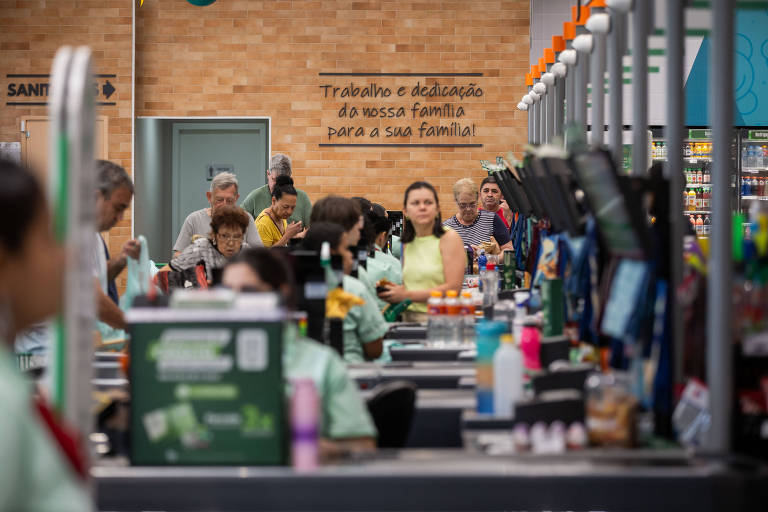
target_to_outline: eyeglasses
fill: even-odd
[[[234,198],[215,198],[213,202],[214,202],[214,205],[219,206],[225,204],[231,206],[235,204],[235,202]]]
[[[474,202],[470,203],[457,203],[457,206],[462,210],[467,210],[476,209],[477,207],[477,202]]]
[[[221,240],[225,242],[232,243],[241,242],[243,239],[243,234],[237,235],[217,234],[216,236]]]

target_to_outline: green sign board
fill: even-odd
[[[689,129],[689,139],[712,139],[712,134],[711,129]]]
[[[768,130],[749,130],[748,133],[748,139],[753,140],[768,140]]]
[[[284,384],[282,374],[282,319],[254,320],[220,311],[215,312],[163,309],[133,309],[129,315],[130,329],[132,418],[131,460],[134,465],[278,465],[285,463]]]

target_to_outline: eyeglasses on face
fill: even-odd
[[[466,210],[476,209],[477,207],[477,202],[475,201],[476,202],[466,203],[456,203],[459,208],[459,209]]]
[[[214,205],[219,206],[225,204],[231,206],[235,204],[235,199],[233,198],[214,198]]]
[[[240,242],[244,239],[242,234],[235,235],[223,234],[217,233],[217,237],[221,240],[225,242],[232,243]]]

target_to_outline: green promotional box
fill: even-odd
[[[281,310],[254,312],[231,310],[198,310],[141,308],[131,310],[128,315],[130,327],[130,382],[132,402],[131,427],[131,461],[133,465],[280,465],[286,462],[284,387],[282,371],[282,339],[284,316]]]

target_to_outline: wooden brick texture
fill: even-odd
[[[221,0],[205,8],[193,8],[184,0],[146,0],[137,13],[137,69],[136,114],[146,116],[271,116],[272,152],[284,152],[293,158],[295,182],[315,200],[330,193],[365,196],[390,208],[401,208],[403,191],[410,182],[424,178],[438,187],[444,217],[455,213],[450,186],[461,177],[483,178],[478,162],[512,150],[519,154],[525,141],[526,119],[515,107],[525,92],[524,77],[528,62],[529,36],[529,0],[491,1],[403,1],[297,0],[293,1]],[[447,126],[453,121],[476,126],[476,136],[464,138],[439,137],[426,139],[416,136],[378,139],[347,137],[328,139],[328,127],[363,126],[368,134],[373,127],[408,125],[415,129],[421,121],[408,110],[406,119],[339,119],[338,112],[343,105],[372,106],[442,105],[446,99],[410,97],[410,89],[416,84],[465,85],[473,82],[483,89],[483,97],[450,100],[454,105],[463,104],[467,115],[461,118],[428,118],[429,123]],[[395,90],[406,85],[409,94],[398,99],[396,91],[389,98],[325,98],[320,84],[342,87],[352,82],[361,87],[372,83]],[[319,147],[323,142],[475,143],[483,148]],[[439,78],[409,77],[321,77],[320,73],[483,73],[483,77]]]
[[[116,74],[118,78],[109,80],[118,89],[109,99],[116,102],[115,106],[97,107],[97,114],[108,116],[109,135],[108,158],[123,166],[131,172],[132,121],[131,116],[131,64],[132,0],[0,0],[0,87],[3,92],[3,103],[0,109],[0,142],[21,142],[20,122],[21,116],[47,116],[46,106],[6,106],[8,82],[20,79],[6,78],[6,74],[48,74],[57,48],[64,45],[89,45],[93,52],[96,73]],[[127,211],[124,218],[110,233],[110,250],[116,253],[131,234],[131,214]]]

